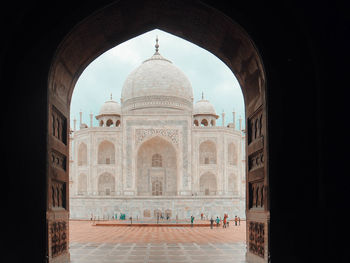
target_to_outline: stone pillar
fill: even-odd
[[[225,127],[225,114],[226,113],[222,112],[222,126]]]
[[[74,131],[76,131],[76,121],[77,121],[75,117],[73,121],[74,125],[73,128],[74,126]]]
[[[239,130],[242,131],[242,119],[240,115],[239,122]]]

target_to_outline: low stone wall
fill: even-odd
[[[246,218],[245,213],[245,200],[229,197],[179,197],[174,197],[113,197],[70,197],[70,219],[91,219],[91,217],[97,219],[112,219],[116,214],[119,220],[121,214],[125,214],[127,220],[131,216],[135,219],[155,219],[157,216],[157,212],[161,212],[165,217],[168,212],[170,219],[189,219],[192,215],[199,220],[202,212],[206,219],[215,218],[218,216],[222,218],[225,213],[229,215],[229,219],[233,219],[235,215],[239,216],[242,220]]]

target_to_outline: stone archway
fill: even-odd
[[[213,53],[229,67],[237,78],[241,85],[246,107],[246,159],[248,164],[246,168],[246,192],[247,242],[248,248],[247,257],[249,261],[267,262],[269,257],[268,237],[270,220],[269,205],[269,195],[267,133],[267,119],[265,74],[262,62],[253,41],[241,27],[218,11],[199,2],[192,2],[175,1],[169,2],[145,0],[141,8],[133,9],[134,1],[121,0],[102,9],[87,18],[76,26],[72,30],[61,43],[57,50],[51,66],[48,78],[48,146],[47,151],[49,155],[60,155],[63,160],[68,160],[69,147],[68,142],[70,102],[75,84],[80,75],[89,63],[102,53],[126,40],[152,29],[157,28],[185,39]],[[67,225],[69,209],[68,200],[68,191],[62,191],[67,196],[61,196],[62,200],[58,200],[65,209],[56,210],[54,205],[58,201],[50,197],[53,184],[61,189],[68,189],[68,169],[59,169],[60,164],[49,162],[47,172],[48,197],[47,206],[48,257],[50,262],[66,262],[69,256],[67,240],[56,240],[55,236],[65,236],[68,228],[60,228],[61,233],[57,233],[56,225]],[[261,208],[257,211],[250,202],[249,190],[258,187],[263,190],[260,197]]]

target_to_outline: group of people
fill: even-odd
[[[224,214],[224,218],[222,219],[218,217],[215,220],[217,228],[218,227],[219,227],[221,220],[223,223],[223,228],[225,228],[229,227],[229,223],[228,216],[227,214]],[[241,221],[240,217],[235,216],[234,221],[235,222],[235,226],[240,225],[240,221]],[[211,217],[210,222],[211,229],[213,229],[214,221],[213,217],[212,219]]]
[[[223,219],[218,217],[214,220],[212,216],[210,220],[210,226],[212,230],[215,222],[217,227],[219,227],[221,220],[222,222],[223,229],[224,228],[230,227],[229,226],[228,214],[224,214]],[[234,219],[235,225],[235,226],[240,225],[241,220],[240,217],[239,217],[235,215]],[[191,216],[191,227],[193,227],[193,225],[195,217],[192,214]],[[205,217],[203,213],[201,213],[201,220],[204,220]]]

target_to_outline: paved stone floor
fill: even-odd
[[[69,226],[71,263],[150,263],[154,262],[161,263],[193,263],[198,262],[209,263],[241,263],[245,262],[245,254],[246,250],[245,239],[245,222],[242,222],[241,226],[231,226],[225,229],[221,227],[212,229],[203,227],[139,227],[105,226],[93,226],[89,221],[71,221]]]

